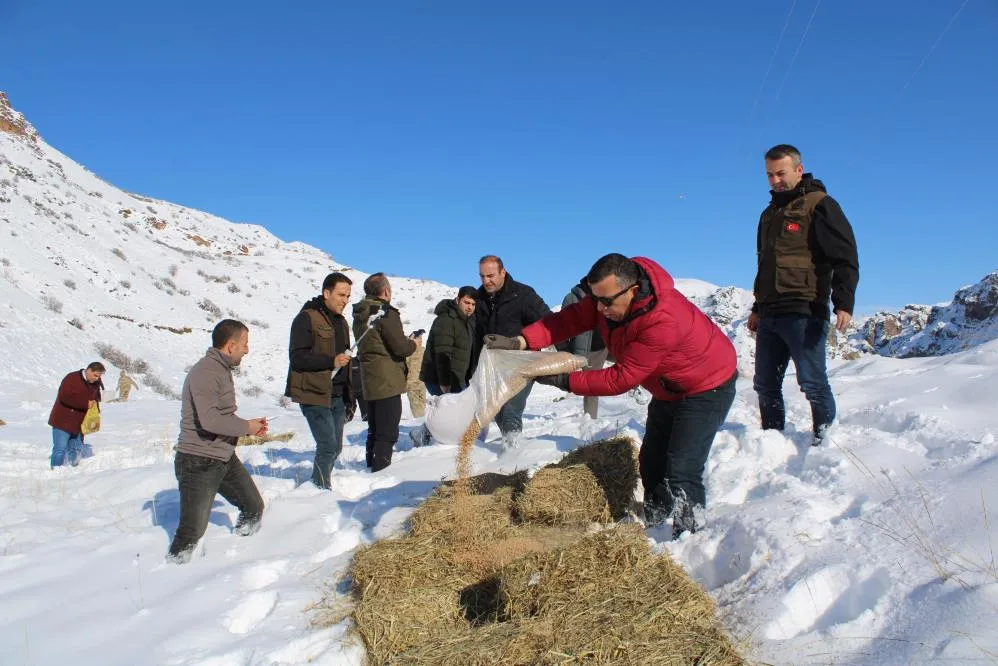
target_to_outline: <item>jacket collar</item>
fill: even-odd
[[[226,369],[231,371],[233,365],[230,357],[214,347],[210,347],[206,353],[206,357],[210,358],[223,365]]]

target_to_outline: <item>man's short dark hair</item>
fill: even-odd
[[[100,362],[96,361],[89,364],[86,369],[93,372],[98,372],[102,373],[106,372],[106,367]]]
[[[332,272],[326,276],[322,284],[322,291],[334,290],[337,284],[341,283],[345,283],[349,285],[353,285],[352,281],[347,276],[340,272]]]
[[[240,321],[232,319],[226,319],[219,322],[214,328],[212,332],[212,344],[214,348],[221,349],[229,341],[241,335],[243,331],[248,331],[248,327]]]
[[[504,266],[503,262],[499,256],[490,254],[482,257],[479,261],[479,265],[483,264],[487,262],[495,262],[499,270],[504,270]]]
[[[388,286],[389,282],[384,272],[379,272],[371,275],[364,281],[363,287],[366,296],[378,298]]]
[[[464,298],[470,298],[475,299],[478,289],[472,286],[462,286],[459,290],[457,296],[457,300],[460,300]]]
[[[795,166],[801,163],[801,154],[799,150],[790,144],[779,144],[769,149],[765,154],[765,160],[772,161],[779,160],[787,157],[791,157]]]
[[[586,281],[591,285],[601,281],[611,275],[615,276],[619,285],[623,288],[637,283],[639,279],[639,272],[637,264],[629,258],[619,253],[611,253],[602,257],[595,262],[586,277]]]

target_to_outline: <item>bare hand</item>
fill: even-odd
[[[760,316],[755,313],[750,313],[747,323],[747,327],[749,331],[755,333],[758,329]]]
[[[342,367],[350,364],[351,359],[346,353],[342,353],[334,356],[333,363],[334,369],[338,369]]]
[[[88,402],[88,409],[95,407],[97,401],[91,400],[89,401]]]
[[[843,310],[836,311],[836,318],[835,327],[837,331],[844,333],[852,318],[850,313]]]
[[[450,393],[450,386],[446,386],[442,385],[440,387],[441,391],[445,394]]]
[[[248,434],[254,436],[261,436],[266,434],[268,429],[268,424],[265,417],[258,418],[249,420],[248,425]]]

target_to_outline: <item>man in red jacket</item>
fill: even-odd
[[[616,253],[599,258],[581,283],[588,296],[524,328],[520,337],[487,336],[487,347],[502,349],[540,349],[595,328],[604,340],[615,364],[607,368],[543,377],[536,380],[582,396],[619,395],[641,385],[652,394],[639,458],[646,524],[659,525],[672,516],[673,536],[698,529],[696,513],[702,513],[707,500],[702,476],[714,437],[733,403],[737,374],[735,349],[723,332],[700,310],[675,289],[672,277],[656,262],[640,256],[632,259]]]
[[[53,429],[53,444],[50,463],[52,468],[63,465],[67,462],[73,466],[78,465],[84,445],[84,436],[81,431],[84,418],[88,409],[102,400],[100,390],[104,388],[101,378],[105,371],[105,366],[99,362],[93,362],[84,369],[71,372],[62,379],[48,422]]]

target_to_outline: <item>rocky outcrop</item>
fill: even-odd
[[[998,270],[973,285],[959,289],[949,304],[934,306],[909,305],[897,313],[879,313],[865,319],[853,341],[857,348],[883,355],[903,358],[941,355],[955,352],[998,338]]]
[[[11,106],[8,97],[4,92],[0,91],[0,132],[5,132],[22,138],[36,144],[38,140],[38,134],[34,127],[29,123],[22,114],[14,110]]]

